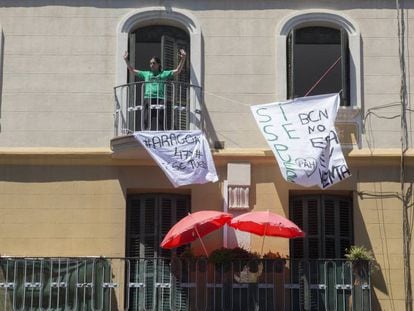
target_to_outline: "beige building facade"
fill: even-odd
[[[120,257],[133,256],[128,251],[128,230],[133,202],[147,197],[189,197],[189,211],[225,210],[237,215],[247,211],[271,211],[297,221],[295,202],[301,202],[300,212],[307,211],[302,226],[312,228],[312,219],[318,223],[318,231],[299,252],[306,257],[311,257],[312,249],[317,248],[317,259],[338,258],[344,251],[344,246],[363,245],[372,251],[380,267],[371,275],[372,310],[404,310],[405,302],[403,211],[407,208],[409,229],[412,225],[412,192],[414,158],[411,98],[414,2],[403,1],[400,9],[391,1],[153,1],[4,1],[0,2],[0,28],[2,36],[0,52],[0,255],[16,257],[80,257],[91,256]],[[288,73],[295,59],[288,45],[293,29],[323,27],[340,31],[347,41],[346,52],[348,63],[342,62],[342,70],[347,72],[345,93],[347,104],[340,107],[336,124],[341,143],[353,176],[327,189],[305,188],[284,181],[273,155],[257,127],[250,111],[250,105],[287,100],[294,78]],[[189,97],[188,129],[202,128],[210,143],[219,178],[219,182],[174,188],[161,170],[132,136],[129,110],[123,103],[127,95],[114,88],[131,82],[122,56],[125,50],[131,51],[131,34],[140,29],[154,29],[157,25],[181,30],[187,35],[188,63],[188,82],[192,84]],[[262,239],[224,229],[204,237],[207,250],[240,245],[254,251],[260,251]],[[286,239],[270,238],[265,240],[264,250],[277,251],[292,258],[296,246]],[[346,211],[349,222],[343,234],[336,230],[329,245],[327,223],[333,221],[336,228],[342,228],[341,211]],[[329,220],[320,207],[330,200],[340,207]],[[405,85],[403,102],[408,105],[402,111],[401,86],[403,80]],[[192,244],[196,253],[202,254],[201,245],[197,242]],[[309,207],[312,200],[318,204],[316,210]],[[141,55],[137,44],[136,59]]]

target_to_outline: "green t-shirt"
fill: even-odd
[[[155,74],[151,71],[138,71],[137,76],[145,81],[145,89],[144,98],[155,98],[164,99],[164,89],[165,83],[161,83],[169,79],[173,78],[173,70],[165,70]]]

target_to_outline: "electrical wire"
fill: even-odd
[[[412,295],[411,272],[411,263],[410,259],[411,253],[411,231],[408,215],[408,207],[409,197],[405,196],[411,192],[410,189],[406,194],[405,183],[405,154],[408,149],[408,138],[407,115],[407,85],[406,74],[405,51],[405,24],[404,9],[401,5],[400,1],[396,0],[397,17],[398,27],[399,58],[400,68],[400,81],[401,121],[401,148],[400,171],[400,182],[401,194],[404,199],[402,203],[403,213],[402,221],[403,223],[403,248],[405,295],[405,311],[412,311]]]

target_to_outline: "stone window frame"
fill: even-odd
[[[191,61],[190,72],[190,83],[199,86],[203,86],[202,59],[202,47],[201,26],[195,16],[186,10],[154,7],[151,8],[137,9],[125,15],[118,24],[117,33],[116,66],[116,85],[127,84],[127,69],[123,60],[123,53],[128,50],[128,34],[137,28],[157,24],[168,25],[180,28],[184,30],[189,34],[190,40]]]
[[[342,28],[348,33],[349,55],[350,93],[350,106],[341,108],[351,113],[351,118],[355,117],[355,113],[352,113],[353,109],[359,111],[362,106],[362,78],[361,61],[362,57],[361,44],[361,37],[359,28],[356,22],[343,14],[337,12],[325,10],[308,10],[294,13],[282,19],[279,23],[276,30],[276,72],[278,73],[276,85],[276,93],[277,99],[283,101],[287,99],[287,56],[286,52],[287,38],[291,30],[299,26],[323,26],[335,28]]]

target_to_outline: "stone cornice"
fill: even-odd
[[[71,165],[75,166],[80,165],[103,166],[155,166],[155,163],[144,150],[139,157],[133,158],[117,158],[110,148],[27,148],[0,148],[0,165]],[[370,166],[383,165],[399,165],[401,158],[401,150],[397,149],[354,149],[356,150],[345,151],[345,155],[350,165],[366,165]],[[216,165],[224,165],[229,162],[246,161],[256,164],[267,164],[276,163],[273,153],[268,149],[254,148],[244,149],[238,148],[236,149],[212,150],[213,155]],[[406,165],[414,165],[414,149],[412,148],[405,153]]]

